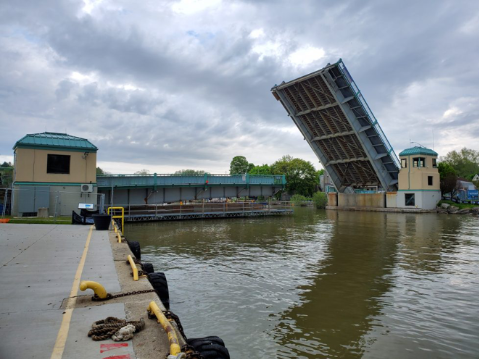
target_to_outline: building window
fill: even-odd
[[[47,157],[47,173],[58,174],[69,174],[70,172],[70,155],[64,155],[48,154]]]
[[[405,205],[408,206],[415,206],[415,194],[407,193],[405,195]]]
[[[407,168],[407,159],[401,159],[401,167],[403,168]]]
[[[437,159],[433,158],[432,161],[432,166],[433,168],[437,168]]]
[[[423,157],[416,157],[418,158],[413,158],[413,167],[425,167],[425,158]]]
[[[428,176],[428,185],[431,186],[433,185],[433,176]]]

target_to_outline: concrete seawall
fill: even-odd
[[[92,302],[93,291],[80,292],[78,288],[79,280],[89,280],[98,282],[104,286],[108,293],[115,293],[152,289],[146,277],[133,282],[130,266],[126,262],[127,255],[131,253],[126,243],[117,243],[114,233],[107,231],[97,231],[89,226],[14,224],[0,224],[0,319],[0,358],[105,358],[117,356],[123,358],[165,358],[169,351],[168,338],[162,327],[154,320],[148,319],[146,311],[149,303],[154,300],[163,311],[163,306],[156,293],[152,292],[123,297],[101,302]],[[146,328],[134,336],[133,340],[124,342],[104,341],[92,341],[87,335],[93,323],[109,316],[130,320],[145,319]]]

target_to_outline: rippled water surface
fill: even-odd
[[[127,224],[126,236],[141,243],[143,260],[154,263],[155,270],[166,272],[170,289],[171,310],[180,316],[187,336],[193,337],[217,335],[224,339],[232,358],[479,358],[479,217],[452,215],[322,211],[306,208],[296,208],[293,216],[246,219],[213,220],[138,224]]]

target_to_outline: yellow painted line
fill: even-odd
[[[62,321],[61,326],[58,333],[55,345],[52,352],[51,359],[61,359],[64,351],[66,342],[68,335],[72,315],[76,302],[76,297],[79,288],[79,284],[86,259],[87,254],[91,238],[92,232],[94,226],[92,225],[88,234],[83,253],[78,266],[75,276],[70,294],[63,317]]]

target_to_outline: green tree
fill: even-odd
[[[309,200],[311,200],[306,197],[302,195],[298,194],[293,194],[295,195],[291,196],[290,201],[294,203],[294,205],[301,205],[302,203],[307,201]]]
[[[447,163],[455,169],[457,176],[464,178],[472,179],[474,175],[479,173],[479,151],[474,150],[466,148],[464,148],[459,151],[452,151],[448,153],[445,157],[441,158],[441,162]]]
[[[191,176],[204,175],[205,173],[205,171],[201,170],[185,169],[181,169],[183,170],[179,170],[174,173],[176,175]]]
[[[319,180],[317,176],[317,172],[314,167],[310,162],[298,158],[294,158],[290,155],[286,155],[271,165],[273,174],[284,174],[286,177],[286,190],[290,195],[299,194],[304,196],[311,197],[316,190]]]
[[[248,162],[245,156],[235,156],[232,160],[230,164],[230,175],[240,174],[244,174],[246,173],[253,168],[254,168],[254,164]]]
[[[440,177],[440,189],[442,194],[451,193],[452,196],[456,190],[457,176],[456,171],[453,166],[446,162],[440,162],[438,165],[438,169]]]
[[[3,168],[0,172],[0,187],[10,187],[12,182],[13,176],[13,168],[0,166],[2,168]],[[1,204],[3,202],[1,201],[0,201]]]
[[[105,175],[105,171],[99,167],[96,167],[96,175]]]
[[[326,193],[324,192],[318,192],[320,191],[313,193],[313,201],[318,209],[323,208],[325,208],[328,202],[328,197]]]
[[[272,173],[271,168],[272,167],[266,164],[261,165],[263,166],[255,166],[250,170],[248,172],[249,174],[254,175],[271,175]]]
[[[9,162],[4,161],[2,165],[0,165],[0,167],[5,167],[3,168],[8,167],[12,167],[12,164]]]
[[[145,169],[144,169],[137,171],[133,174],[138,175],[146,175],[150,174],[149,170]]]

